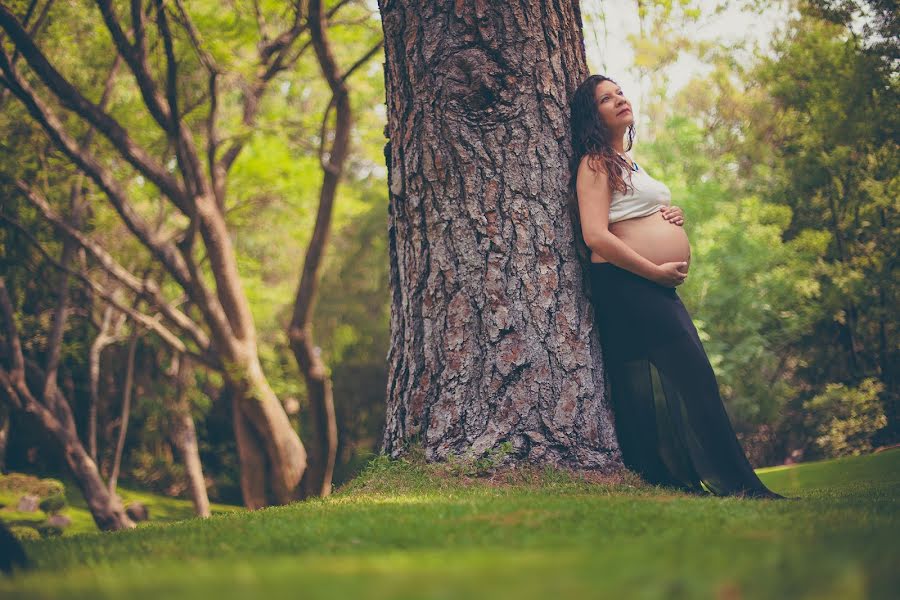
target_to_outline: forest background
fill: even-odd
[[[610,77],[624,72],[643,86],[625,93],[640,98],[634,159],[673,190],[673,204],[683,207],[693,248],[692,273],[678,291],[695,320],[719,380],[727,411],[755,467],[853,454],[898,442],[897,326],[898,168],[898,30],[889,2],[869,2],[860,14],[823,3],[727,3],[712,9],[705,2],[582,2],[586,44],[616,9],[636,12],[641,30],[627,37],[634,64],[608,65]],[[381,51],[370,54],[383,35],[376,5],[353,1],[326,3],[331,51],[345,69],[364,58],[346,80],[354,119],[346,165],[336,196],[311,322],[318,355],[330,374],[338,432],[334,484],[348,480],[377,450],[383,425],[390,315],[387,236],[387,176],[384,164],[385,95]],[[311,439],[308,393],[288,337],[300,275],[321,200],[323,133],[334,128],[330,89],[311,51],[271,77],[252,125],[241,130],[241,114],[222,114],[243,146],[229,173],[225,214],[242,281],[256,326],[263,371],[303,440]],[[81,432],[95,418],[97,466],[106,479],[115,469],[122,484],[170,495],[184,495],[190,485],[178,453],[170,399],[183,396],[195,424],[199,455],[210,501],[242,504],[229,387],[215,371],[198,367],[180,381],[170,347],[155,330],[126,319],[100,355],[96,395],[91,396],[90,352],[100,330],[112,331],[104,301],[78,277],[67,278],[71,312],[60,345],[59,376]],[[0,268],[11,297],[27,360],[44,361],[60,293],[62,238],[16,183],[31,181],[56,212],[68,218],[75,171],[17,100],[0,85]],[[40,22],[35,38],[54,64],[98,99],[110,80],[109,35],[93,3],[56,0]],[[261,32],[279,32],[279,3],[191,1],[185,4],[212,58],[241,76],[253,77]],[[5,406],[1,408],[0,459],[5,470],[48,476],[66,472],[60,449],[36,423]],[[137,276],[157,273],[153,258],[126,230],[110,205],[93,201],[79,226]],[[763,53],[731,40],[717,42],[688,35],[688,27],[736,6],[757,20],[767,14],[787,14]],[[164,143],[147,134],[156,127],[127,76],[111,79],[107,108],[139,142],[165,153]],[[106,158],[140,212],[163,229],[175,215],[162,209],[151,186],[98,138],[95,153]],[[673,86],[674,65],[686,54],[707,66],[704,74]],[[103,271],[85,254],[74,256],[71,268],[116,290]],[[203,107],[205,81],[198,68],[195,88],[180,92]],[[207,117],[187,104],[183,120],[193,127]],[[33,2],[3,2],[21,17]],[[81,181],[79,194],[102,196],[92,183]],[[247,93],[235,79],[222,95]],[[130,414],[123,420],[125,389],[130,390]]]

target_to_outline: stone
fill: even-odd
[[[126,506],[126,513],[132,521],[138,522],[149,520],[149,509],[143,503],[135,501]]]
[[[38,510],[40,499],[37,495],[29,494],[24,494],[19,500],[17,506],[17,512],[35,512]]]
[[[64,529],[71,525],[71,518],[65,515],[59,514],[54,514],[47,519],[48,524],[61,529]]]

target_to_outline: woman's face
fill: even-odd
[[[623,131],[630,125],[634,123],[634,117],[631,104],[625,97],[621,87],[609,80],[604,80],[595,87],[595,103],[600,116],[610,129],[614,131]]]

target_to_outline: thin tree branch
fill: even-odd
[[[188,354],[203,364],[215,370],[221,370],[221,364],[216,356],[206,353],[197,353],[188,349],[180,338],[167,329],[156,317],[150,317],[142,313],[135,311],[124,305],[102,286],[83,273],[64,267],[18,222],[0,213],[0,219],[17,228],[52,266],[80,280],[91,289],[94,293],[108,304],[120,312],[125,314],[133,320],[158,334],[162,340],[174,350]]]
[[[298,37],[304,32],[308,30],[308,22],[296,22],[297,15],[301,14],[299,8],[295,13],[295,22],[293,26],[271,41],[260,45],[260,51],[259,70],[261,74],[252,84],[249,91],[245,97],[242,116],[242,125],[248,128],[252,127],[256,120],[260,101],[270,81],[278,73],[293,65],[311,42],[306,42],[293,56],[287,58],[291,48]],[[219,162],[219,167],[222,173],[227,173],[240,153],[249,137],[248,133],[236,138],[224,153]],[[329,18],[352,0],[342,0],[326,13]]]
[[[27,199],[55,229],[85,249],[109,275],[137,295],[145,298],[180,330],[189,336],[201,351],[210,351],[210,341],[208,337],[198,325],[164,298],[157,284],[151,279],[140,279],[119,263],[100,245],[69,224],[53,211],[46,199],[22,181],[18,181],[17,185]],[[9,218],[0,213],[0,217],[11,223]]]
[[[190,290],[193,283],[182,258],[174,247],[158,239],[144,219],[132,208],[119,184],[109,171],[105,168],[87,151],[80,151],[77,144],[63,128],[62,124],[50,108],[39,99],[27,83],[19,76],[10,63],[4,51],[0,47],[0,66],[11,84],[11,89],[46,132],[55,145],[62,151],[103,190],[127,227],[137,238],[162,264],[170,274],[186,291]]]
[[[147,57],[146,41],[142,9],[140,0],[132,0],[131,4],[134,44],[130,43],[115,14],[111,0],[97,0],[97,5],[110,33],[118,53],[123,56],[135,78],[145,104],[152,117],[164,130],[168,131],[170,120],[170,112],[152,77]]]
[[[177,91],[177,62],[174,49],[174,43],[163,3],[163,0],[155,0],[157,27],[163,42],[164,52],[166,59],[166,93],[170,114],[170,119],[168,128],[171,138],[175,142],[176,154],[180,169],[193,196],[198,196],[213,191],[208,188],[193,141],[190,131],[182,126],[181,119],[178,108]]]
[[[30,66],[42,81],[63,104],[87,122],[95,126],[130,164],[155,185],[181,209],[186,212],[189,204],[187,193],[177,180],[172,176],[145,151],[134,142],[123,127],[104,111],[84,97],[78,90],[53,67],[10,11],[0,3],[0,26],[5,30]],[[9,79],[13,78],[4,66],[4,71]]]
[[[377,43],[371,49],[353,64],[344,74],[340,76],[340,82],[344,83],[352,73],[371,59],[379,49],[383,47],[384,42],[383,38]]]

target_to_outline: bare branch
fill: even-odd
[[[279,72],[288,68],[294,64],[310,44],[306,43],[292,56],[288,56],[294,43],[299,36],[308,29],[308,23],[296,19],[301,13],[299,9],[295,11],[295,24],[272,41],[260,44],[260,60],[259,71],[261,75],[254,81],[245,97],[242,116],[242,124],[246,127],[252,127],[256,120],[260,101],[269,83]],[[220,173],[227,173],[245,145],[248,135],[241,135],[235,139],[225,152],[219,162]],[[329,18],[352,0],[342,0],[328,11],[327,18]]]
[[[59,270],[82,281],[93,292],[111,306],[120,312],[125,314],[133,320],[158,334],[162,340],[174,350],[179,352],[183,352],[195,358],[200,362],[216,370],[221,370],[221,365],[216,356],[205,352],[199,354],[189,350],[179,337],[175,335],[160,322],[158,317],[151,317],[131,309],[117,300],[114,295],[92,279],[79,271],[72,270],[59,263],[20,223],[0,213],[0,219],[17,228],[42,255],[53,266]]]
[[[149,302],[177,327],[189,336],[202,351],[209,351],[210,341],[208,337],[198,325],[164,298],[157,284],[151,279],[140,279],[119,263],[101,246],[73,227],[53,211],[46,199],[22,181],[18,181],[17,185],[27,199],[55,229],[85,249],[98,263],[102,268],[120,283],[137,295],[143,297]],[[0,218],[8,219],[0,213]]]
[[[175,0],[177,14],[173,16],[187,33],[192,46],[209,74],[208,81],[208,93],[210,106],[206,124],[207,134],[207,164],[213,191],[220,209],[224,206],[224,185],[221,171],[216,166],[216,154],[219,142],[217,128],[218,106],[218,78],[220,74],[220,69],[214,58],[205,48],[200,34],[185,8],[182,0]]]
[[[12,92],[21,100],[31,114],[45,130],[53,142],[87,175],[103,190],[127,227],[137,238],[163,265],[172,276],[186,291],[190,290],[192,283],[184,262],[174,247],[158,239],[144,220],[131,206],[115,178],[87,151],[82,151],[73,139],[63,128],[62,124],[50,108],[39,99],[31,88],[17,73],[10,63],[4,51],[0,47],[0,66],[10,83]]]
[[[30,66],[42,81],[63,104],[95,127],[108,138],[115,148],[131,165],[152,182],[168,197],[185,212],[189,202],[186,192],[176,179],[172,176],[145,151],[136,144],[118,122],[86,98],[52,66],[14,16],[4,5],[0,4],[0,26],[5,30]],[[4,72],[11,82],[14,78],[4,65]],[[7,58],[6,62],[13,69]]]
[[[207,185],[190,132],[182,126],[181,119],[178,108],[177,91],[177,63],[174,50],[174,43],[163,4],[163,0],[155,0],[157,28],[163,41],[164,51],[166,59],[166,92],[170,115],[170,121],[167,129],[171,138],[175,142],[176,156],[180,167],[192,195],[196,196],[204,194],[207,190]]]
[[[384,44],[384,40],[382,39],[377,43],[371,49],[353,64],[340,78],[341,83],[346,81],[352,73],[371,59],[378,50],[382,48]]]
[[[188,34],[190,40],[202,63],[210,73],[221,73],[220,69],[214,58],[205,48],[200,34],[184,7],[182,0],[175,0],[175,4],[178,11],[179,22]]]
[[[323,119],[320,155],[325,144],[324,129],[330,107],[335,104],[337,112],[334,143],[331,149],[328,164],[323,163],[324,174],[314,230],[306,252],[300,282],[296,296],[290,329],[293,335],[298,335],[308,327],[318,278],[318,272],[327,238],[336,190],[342,166],[348,152],[351,123],[351,111],[348,92],[332,54],[326,32],[325,21],[320,0],[310,0],[309,28],[317,59],[332,91],[332,97]]]
[[[141,4],[140,0],[133,0],[131,6],[133,29],[135,40],[134,46],[130,43],[120,25],[113,9],[111,0],[97,0],[97,4],[119,54],[123,56],[135,78],[144,101],[151,115],[164,130],[168,131],[170,119],[169,108],[159,92],[151,74],[147,58],[146,42]]]

